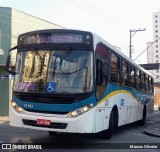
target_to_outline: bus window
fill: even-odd
[[[103,61],[107,62],[108,63],[109,52],[108,49],[101,44],[99,44],[96,49],[96,58],[101,59]]]
[[[153,93],[153,80],[150,76],[149,78],[149,92],[152,93]]]
[[[129,86],[128,77],[128,63],[127,63],[124,61],[122,61],[122,67],[121,78],[122,82],[121,80],[122,85]]]
[[[148,75],[145,75],[145,91],[148,92]]]
[[[129,71],[130,83],[130,87],[131,87],[135,88],[136,86],[135,73],[135,68],[132,66],[131,65]]]
[[[97,100],[103,95],[106,89],[108,77],[108,57],[109,53],[108,49],[100,44],[99,44],[96,49],[96,59],[97,57],[96,62],[97,62],[96,65],[96,79],[101,79],[97,81],[96,88],[96,96]]]
[[[137,68],[136,71],[136,88],[139,90],[141,90],[140,79],[140,72]]]
[[[153,78],[151,78],[151,82],[152,88],[151,86],[152,90],[152,94],[154,91],[154,85]]]
[[[118,83],[119,81],[119,74],[120,72],[119,68],[120,62],[119,64],[119,59],[116,55],[112,53],[111,56],[111,62],[110,77],[110,81],[114,83]]]
[[[141,90],[144,91],[145,91],[145,83],[144,74],[141,70]]]

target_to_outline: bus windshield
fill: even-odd
[[[93,88],[93,55],[92,51],[78,50],[74,50],[70,48],[65,49],[67,50],[31,50],[33,49],[22,51],[18,51],[17,55],[16,70],[17,74],[15,75],[15,79],[14,83],[13,90],[19,92],[42,93],[48,93],[52,94],[59,93],[84,93],[91,92]]]

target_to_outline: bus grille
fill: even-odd
[[[67,123],[59,123],[53,122],[55,123],[51,122],[50,126],[43,125],[39,125],[35,122],[37,121],[31,120],[22,119],[22,120],[24,124],[24,125],[38,127],[52,128],[57,129],[65,129],[67,127]]]
[[[51,111],[47,111],[37,110],[25,109],[25,110],[29,112],[38,113],[51,114],[64,115],[68,114],[70,112],[62,112],[58,111],[60,112]]]
[[[59,96],[44,94],[33,94],[29,93],[29,94],[24,93],[20,93],[14,92],[13,95],[17,98],[18,98],[23,101],[32,102],[47,103],[62,104],[71,104],[77,102],[77,100],[73,97],[67,96],[63,96],[59,95]]]

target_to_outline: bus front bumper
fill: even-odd
[[[21,114],[14,110],[13,107],[10,107],[10,125],[18,127],[22,127],[27,128],[40,130],[51,131],[61,132],[76,133],[93,133],[95,132],[94,125],[94,109],[92,109],[89,111],[75,118],[70,118],[59,115],[54,115],[35,113],[25,114]],[[50,125],[42,124],[37,124],[38,119],[39,120],[46,121],[46,122],[50,122]]]

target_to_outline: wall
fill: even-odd
[[[0,49],[1,47],[4,51],[4,55],[0,56],[0,75],[8,75],[8,74],[5,70],[6,59],[8,54],[8,50],[12,47],[17,45],[17,39],[19,34],[30,31],[41,29],[48,29],[59,28],[63,28],[63,27],[47,21],[41,19],[25,13],[11,8],[5,7],[0,7]],[[9,106],[9,102],[12,98],[12,88],[13,80],[6,79],[4,80],[0,80],[0,116],[8,116]],[[16,51],[15,51],[11,54],[12,56],[12,62],[14,62],[16,58]]]
[[[2,67],[2,65],[4,66],[6,62],[6,59],[8,50],[11,46],[11,10],[10,8],[6,8],[0,7],[0,32],[1,36],[0,34],[1,38],[0,46],[4,51],[4,55],[1,55],[0,58],[0,64]]]
[[[160,84],[156,83],[154,85],[154,104],[155,108],[157,108],[159,103],[160,103]]]

